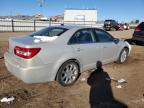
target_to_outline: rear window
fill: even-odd
[[[140,28],[144,29],[144,22],[143,22],[139,24],[138,27],[139,28]]]
[[[47,27],[49,28],[45,28],[43,29],[38,31],[31,34],[30,35],[31,37],[36,36],[49,36],[47,37],[59,36],[68,30],[69,29],[58,27]]]

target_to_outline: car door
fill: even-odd
[[[116,58],[117,52],[119,48],[118,46],[114,41],[114,39],[110,34],[103,30],[99,29],[95,29],[94,32],[95,30],[95,37],[96,35],[95,39],[96,37],[98,41],[97,43],[99,43],[99,45],[102,51],[101,59],[103,64],[104,64],[114,61]]]
[[[119,25],[114,19],[112,22],[113,28],[115,28],[117,31],[119,29]]]
[[[83,71],[97,67],[96,66],[96,62],[100,55],[101,50],[100,47],[95,45],[93,36],[92,35],[92,29],[80,29],[82,30],[78,30],[72,37],[69,42],[69,43],[72,47],[74,50],[76,58],[79,60],[81,67],[82,71]]]

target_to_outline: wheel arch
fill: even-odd
[[[128,46],[124,46],[126,47],[122,48],[128,50],[128,56],[130,52],[130,50]]]

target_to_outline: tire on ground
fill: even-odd
[[[129,52],[128,48],[123,48],[120,53],[117,61],[115,62],[121,64],[125,62],[127,60],[128,54],[128,50]]]
[[[79,72],[80,74],[79,69],[78,63],[74,62],[76,61],[70,60],[66,62],[60,67],[60,69],[58,71],[57,77],[57,81],[63,86],[69,86],[75,83],[79,76]]]

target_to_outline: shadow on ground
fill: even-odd
[[[106,71],[105,73],[102,68],[99,68],[97,69],[91,73],[90,77],[88,78],[87,83],[91,86],[89,100],[91,107],[92,108],[127,108],[127,106],[114,98],[113,95],[111,87],[111,80],[106,80],[106,78],[109,79],[111,78],[109,76]]]

